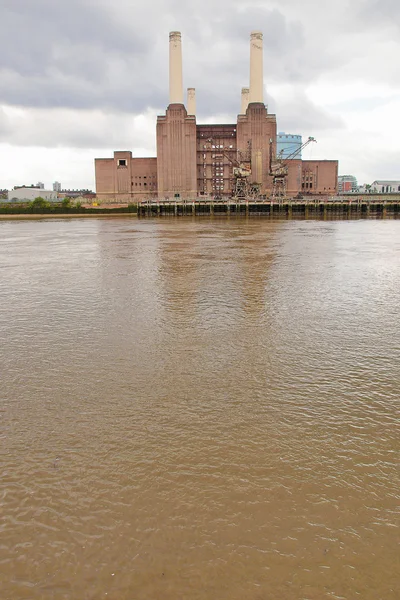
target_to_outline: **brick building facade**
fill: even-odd
[[[241,112],[235,124],[198,125],[196,121],[195,110],[195,89],[188,88],[188,101],[185,109],[183,96],[181,36],[179,32],[170,32],[170,103],[165,114],[157,118],[156,134],[157,142],[157,158],[134,158],[130,151],[114,152],[114,158],[95,158],[96,189],[98,200],[108,202],[135,202],[150,198],[193,198],[198,196],[213,197],[230,197],[234,188],[234,170],[241,158],[248,161],[252,181],[258,185],[260,195],[269,197],[272,193],[273,187],[270,171],[271,152],[276,156],[277,127],[275,114],[269,114],[263,99],[263,59],[262,36],[261,32],[252,32],[250,40],[250,88],[243,88]],[[337,194],[338,161],[304,161],[295,159],[288,161],[287,193],[291,196],[302,194]]]

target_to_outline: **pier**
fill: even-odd
[[[138,216],[174,215],[178,216],[189,215],[221,215],[225,214],[248,215],[252,214],[290,218],[298,216],[305,218],[313,218],[323,216],[382,216],[398,216],[400,212],[400,195],[392,196],[385,196],[380,197],[333,197],[325,198],[317,197],[309,199],[259,199],[247,200],[230,198],[221,200],[197,198],[191,199],[156,199],[144,201],[138,204]]]

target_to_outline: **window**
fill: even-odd
[[[121,166],[126,167],[127,165],[126,159],[118,159],[118,166]]]

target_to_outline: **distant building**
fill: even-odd
[[[44,189],[44,183],[42,182],[38,182],[35,187],[39,188],[40,189]]]
[[[302,135],[287,134],[284,132],[279,132],[277,135],[277,155],[283,158],[287,158],[296,153],[295,159],[300,159],[302,158],[300,149],[302,145]]]
[[[53,184],[53,191],[57,192],[61,192],[61,183],[56,181]]]
[[[75,190],[63,189],[58,192],[58,193],[63,199],[64,197],[73,198],[84,197],[88,195],[92,195],[95,196],[95,195],[92,190],[86,189],[77,189]]]
[[[372,193],[389,193],[400,192],[400,180],[377,180],[372,183],[370,188]]]
[[[338,178],[338,192],[339,194],[343,193],[356,192],[358,191],[358,185],[356,177],[351,175],[339,175]]]
[[[8,201],[31,201],[39,197],[49,201],[58,201],[57,193],[51,190],[45,190],[36,186],[23,186],[19,187],[16,187],[12,190],[8,192]]]

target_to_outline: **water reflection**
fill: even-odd
[[[313,222],[188,218],[139,221],[130,219],[23,223],[0,223],[0,329],[2,336],[2,406],[4,418],[3,487],[4,523],[0,568],[5,598],[237,598],[334,598],[395,599],[398,595],[396,518],[399,496],[397,465],[400,334],[398,319],[400,276],[398,221]]]

